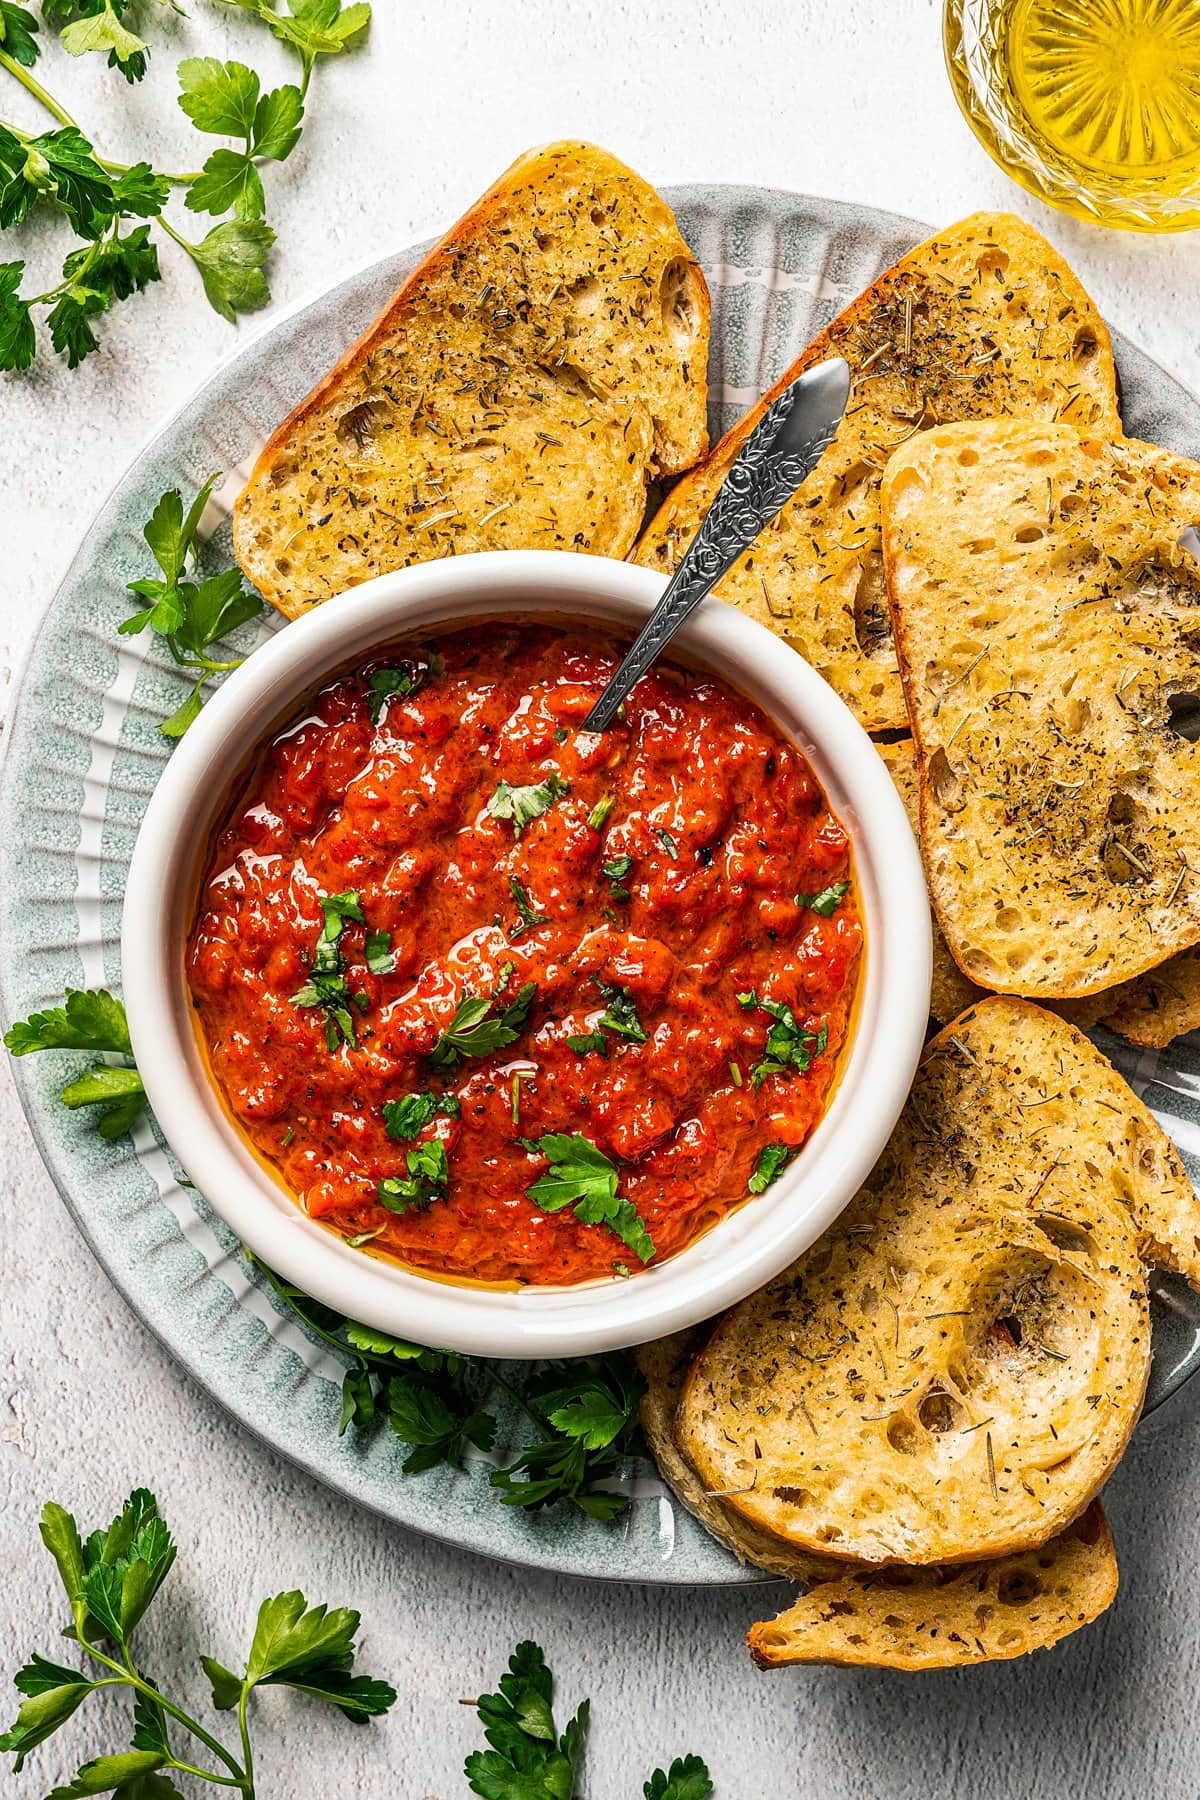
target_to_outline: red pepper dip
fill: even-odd
[[[820,1120],[847,1030],[862,939],[845,834],[806,761],[756,706],[715,678],[662,664],[640,682],[610,731],[587,735],[580,725],[621,656],[619,646],[599,634],[534,624],[479,627],[392,646],[319,690],[253,759],[213,836],[186,958],[193,1002],[215,1078],[237,1122],[309,1214],[359,1244],[446,1279],[552,1285],[633,1272],[670,1257],[776,1177]]]

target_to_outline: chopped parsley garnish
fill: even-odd
[[[345,978],[346,963],[339,946],[346,922],[365,923],[360,894],[350,890],[320,899],[324,923],[310,967],[309,980],[292,997],[292,1004],[302,1008],[321,1008],[325,1015],[325,1032],[327,1047],[333,1053],[342,1042],[356,1044],[355,1026],[349,1004],[362,1004],[349,990]]]
[[[507,935],[510,941],[514,941],[526,931],[547,923],[547,916],[537,914],[530,900],[527,889],[516,877],[509,876],[509,885],[519,916],[519,923],[508,928]]]
[[[680,854],[677,842],[670,832],[664,828],[653,827],[654,834],[658,836],[669,856],[675,860],[679,860]]]
[[[557,772],[552,772],[542,783],[530,786],[512,786],[502,780],[486,806],[486,811],[496,819],[512,821],[515,837],[519,838],[524,827],[535,819],[545,814],[554,803],[569,793],[569,785]]]
[[[390,975],[395,970],[395,960],[392,950],[392,941],[390,932],[383,930],[375,930],[367,929],[365,936],[364,958],[368,971],[378,976]]]
[[[493,1014],[492,1010],[500,993],[513,973],[514,965],[509,962],[502,967],[496,989],[488,996],[463,995],[449,1026],[440,1036],[428,1058],[431,1067],[443,1070],[454,1070],[463,1056],[483,1057],[514,1042],[526,1024],[536,995],[536,985],[532,982],[524,983],[513,999]]]
[[[610,881],[609,892],[611,900],[621,902],[630,899],[630,891],[624,884],[633,867],[633,857],[627,854],[621,854],[606,859],[602,864],[602,873]]]
[[[774,1021],[765,1040],[763,1060],[752,1066],[750,1071],[753,1085],[756,1091],[769,1075],[808,1071],[814,1056],[822,1055],[827,1047],[828,1025],[823,1022],[816,1033],[806,1031],[799,1024],[790,1008],[784,1003],[762,998],[754,990],[735,995],[742,1008],[765,1011]]]
[[[412,1140],[438,1115],[457,1118],[461,1116],[461,1101],[454,1093],[439,1094],[427,1089],[384,1104],[382,1110],[386,1132],[394,1140]]]
[[[379,724],[391,696],[409,698],[420,690],[430,678],[435,678],[443,672],[441,657],[431,653],[424,665],[417,665],[407,668],[384,668],[373,671],[368,681],[370,717],[373,723]]]
[[[445,1147],[439,1138],[406,1151],[408,1177],[385,1177],[378,1182],[377,1199],[389,1211],[402,1216],[410,1210],[424,1212],[436,1200],[444,1197],[449,1180],[449,1166]]]
[[[607,1003],[606,1008],[591,1031],[585,1034],[573,1034],[567,1037],[568,1046],[579,1056],[594,1050],[607,1058],[609,1051],[604,1033],[608,1032],[636,1044],[645,1044],[648,1040],[648,1035],[637,1014],[635,1000],[626,989],[595,977],[595,983]]]
[[[849,891],[850,884],[847,879],[830,885],[815,894],[798,893],[794,896],[797,907],[806,908],[826,918],[831,916],[839,903]]]
[[[779,1176],[797,1153],[794,1148],[780,1143],[770,1143],[761,1149],[756,1160],[755,1167],[747,1183],[749,1193],[756,1195],[763,1193]]]
[[[609,792],[602,796],[592,809],[588,818],[588,824],[593,830],[600,831],[609,817],[616,803],[617,794]]]
[[[618,1197],[619,1172],[615,1164],[584,1136],[551,1133],[535,1140],[524,1140],[526,1148],[545,1157],[551,1168],[525,1191],[545,1211],[553,1213],[570,1206],[581,1223],[606,1225],[646,1264],[654,1256],[654,1246],[643,1220],[630,1201]]]

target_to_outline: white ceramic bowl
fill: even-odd
[[[123,986],[134,1050],[158,1124],[196,1187],[244,1242],[271,1267],[337,1311],[396,1335],[473,1354],[509,1358],[581,1355],[631,1345],[694,1324],[761,1286],[811,1244],[845,1206],[875,1162],[907,1095],[926,1029],[930,984],[930,922],[922,865],[903,807],[868,736],[825,682],[778,638],[720,601],[706,600],[674,640],[668,655],[720,675],[759,704],[808,758],[851,838],[866,942],[856,1013],[829,1108],[796,1160],[776,1182],[674,1258],[632,1276],[552,1289],[490,1290],[455,1286],[363,1254],[311,1219],[252,1152],[223,1108],[196,1043],[184,971],[184,952],[201,859],[237,765],[304,693],[346,663],[409,631],[427,633],[471,619],[542,615],[634,633],[662,592],[663,580],[651,571],[603,558],[555,552],[503,552],[449,558],[377,578],[281,630],[225,682],[176,748],[146,811],[128,877],[122,937]]]

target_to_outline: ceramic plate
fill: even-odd
[[[169,750],[155,726],[183,697],[183,685],[158,644],[118,638],[115,625],[130,610],[124,584],[147,570],[140,528],[160,492],[174,484],[193,491],[215,467],[233,472],[253,458],[265,435],[342,352],[424,251],[419,245],[386,258],[268,329],[214,375],[129,468],[88,534],[34,641],[14,708],[0,794],[0,838],[9,850],[0,893],[0,983],[5,1021],[59,1000],[66,986],[120,985],[119,928],[125,876],[141,815]],[[648,1467],[628,1471],[632,1501],[621,1521],[606,1528],[563,1509],[531,1518],[500,1505],[487,1483],[487,1462],[406,1478],[401,1448],[387,1431],[365,1445],[337,1437],[341,1365],[280,1312],[237,1255],[235,1242],[196,1192],[185,1188],[151,1124],[111,1147],[55,1100],[64,1075],[61,1057],[32,1057],[14,1064],[20,1094],[45,1161],[71,1213],[115,1285],[175,1357],[236,1418],[316,1477],[394,1521],[485,1554],[576,1574],[642,1582],[721,1583],[756,1580],[678,1508]],[[713,290],[710,426],[715,439],[849,299],[927,232],[919,223],[868,209],[753,188],[691,187],[665,191]],[[1175,1139],[1194,1178],[1200,1177],[1200,1042],[1144,1055],[1106,1038],[1107,1050]],[[1200,403],[1135,348],[1116,339],[1128,430],[1185,451],[1200,444]],[[1161,1403],[1200,1361],[1200,1304],[1182,1284],[1157,1284],[1152,1404]],[[215,532],[219,553],[229,555],[227,520]]]

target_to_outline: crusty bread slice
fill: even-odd
[[[1200,465],[1138,442],[1083,437],[1068,427],[992,421],[939,428],[898,452],[888,467],[882,493],[889,589],[921,776],[921,836],[934,905],[956,964],[984,987],[1041,998],[1082,996],[1111,988],[1200,940],[1200,746],[1189,740],[1200,686],[1200,561],[1179,543],[1183,529],[1200,516]]]
[[[955,1021],[928,1045],[907,1105],[872,1176],[833,1227],[789,1270],[728,1313],[690,1366],[678,1414],[678,1441],[707,1489],[729,1490],[726,1506],[801,1550],[868,1563],[974,1562],[1038,1545],[1065,1529],[1093,1497],[1121,1454],[1140,1410],[1151,1357],[1147,1299],[1138,1250],[1196,1268],[1198,1207],[1168,1140],[1102,1055],[1069,1024],[1021,1000],[989,999]]]
[[[1010,1659],[1052,1645],[1102,1614],[1116,1597],[1118,1574],[1112,1537],[1100,1504],[1095,1501],[1077,1521],[1041,1547],[984,1563],[934,1570],[886,1569],[819,1583],[774,1620],[754,1625],[747,1636],[751,1654],[761,1668],[814,1663],[919,1671]]]
[[[778,632],[831,683],[868,729],[899,728],[907,723],[886,601],[880,545],[879,484],[891,450],[924,428],[944,421],[1011,414],[1070,421],[1111,434],[1120,430],[1111,346],[1104,323],[1068,265],[1034,229],[1013,215],[979,213],[952,226],[911,251],[824,330],[759,402],[724,436],[704,463],[674,488],[637,545],[635,560],[668,572],[676,566],[737,452],[771,400],[806,368],[835,354],[847,358],[854,378],[850,401],[835,441],[778,519],[717,587],[716,593]]]
[[[951,956],[935,916],[932,934],[932,977],[930,1007],[931,1017],[939,1024],[947,1023],[967,1008],[986,997],[985,991],[969,980],[959,969]],[[879,743],[877,747],[902,800],[918,840],[920,835],[919,790],[914,747],[911,737],[888,743]]]
[[[1100,997],[1104,1004],[1102,1024],[1136,1045],[1151,1048],[1163,1048],[1177,1038],[1200,1027],[1200,947],[1182,951],[1156,968]]]
[[[932,976],[930,1010],[932,1019],[939,1024],[947,1023],[963,1011],[986,997],[986,992],[961,972],[950,952],[934,914],[932,934]],[[915,834],[920,841],[920,793],[914,744],[911,737],[876,745],[903,802]],[[1105,994],[1074,1001],[1052,1002],[1049,1007],[1083,1030],[1087,1030],[1099,1020],[1114,996]]]
[[[234,546],[244,571],[266,597],[290,617],[373,575],[454,553],[503,548],[557,548],[625,557],[643,520],[648,480],[688,468],[706,449],[706,383],[710,303],[706,284],[668,208],[650,186],[608,153],[584,143],[557,143],[522,156],[435,247],[323,381],[272,434],[235,509]]]
[[[840,1566],[829,1559],[798,1551],[729,1509],[722,1498],[708,1493],[682,1453],[675,1438],[674,1421],[688,1366],[704,1337],[704,1329],[696,1327],[641,1346],[635,1351],[635,1362],[647,1385],[640,1407],[640,1423],[660,1474],[682,1505],[741,1562],[753,1564],[783,1578],[806,1583],[818,1575],[840,1573]]]

